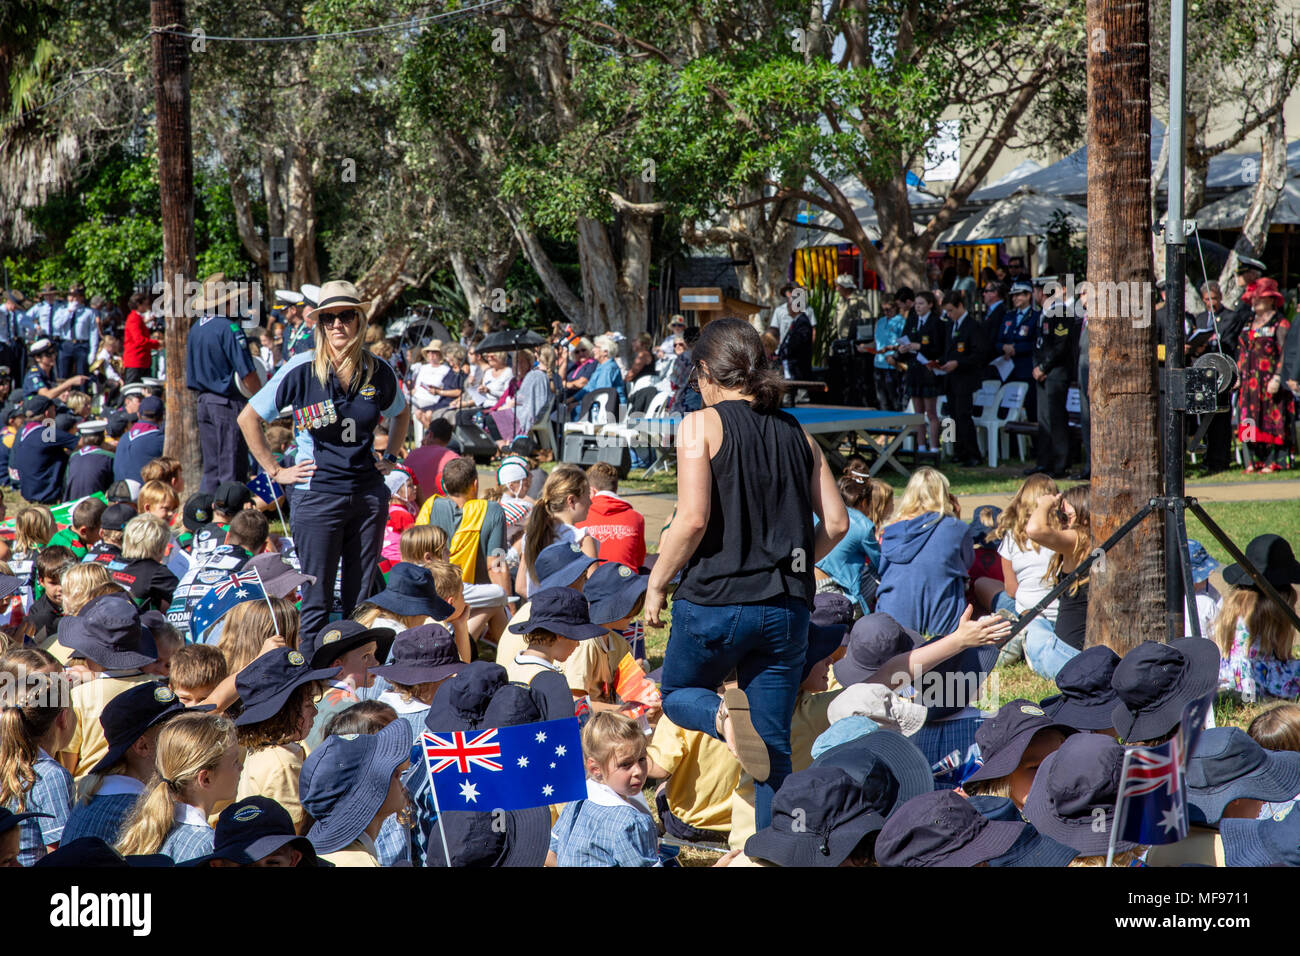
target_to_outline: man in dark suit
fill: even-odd
[[[948,404],[948,415],[956,424],[955,457],[959,463],[969,467],[978,466],[981,462],[973,416],[973,397],[979,386],[984,364],[985,332],[981,323],[967,312],[962,292],[954,290],[945,294],[942,307],[950,323],[947,338],[947,348],[936,369],[945,373],[945,388]]]
[[[1006,300],[1010,287],[1004,282],[991,282],[985,284],[982,293],[985,310],[982,325],[984,331],[983,358],[984,363],[990,363],[1002,354],[1000,339],[1001,327],[1007,311]]]

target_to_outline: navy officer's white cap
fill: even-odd
[[[121,393],[123,398],[133,396],[142,396],[146,386],[143,382],[136,382],[125,385],[122,389]]]
[[[95,419],[82,422],[77,425],[78,432],[82,434],[88,434],[105,433],[107,426],[107,421],[103,419]]]
[[[144,377],[142,381],[143,386],[147,388],[159,388],[164,387],[164,380],[159,378]]]
[[[49,338],[41,338],[32,343],[28,351],[32,354],[37,354],[52,350],[54,348],[53,343]]]

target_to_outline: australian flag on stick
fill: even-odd
[[[285,493],[283,486],[275,482],[263,471],[259,471],[258,475],[248,482],[247,487],[259,498],[270,505],[283,497]]]
[[[226,613],[235,606],[246,601],[266,600],[266,594],[256,569],[231,574],[214,584],[211,588],[198,602],[191,615],[190,630],[196,641],[200,640],[203,634]]]
[[[586,798],[585,770],[577,718],[571,718],[505,727],[438,733],[424,732],[418,744],[440,810],[490,812],[496,809],[511,811]]]
[[[1179,730],[1173,739],[1158,747],[1127,747],[1124,761],[1116,810],[1116,830],[1120,839],[1146,845],[1167,844],[1186,838],[1189,828],[1185,772],[1188,756],[1195,748],[1214,698],[1212,693],[1187,705],[1183,712]]]

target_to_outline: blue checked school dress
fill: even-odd
[[[112,845],[117,842],[124,823],[138,796],[126,792],[102,796],[98,795],[89,802],[74,807],[63,832],[63,843],[86,837],[97,837]]]
[[[661,865],[658,850],[657,829],[649,811],[634,807],[603,784],[587,780],[588,799],[572,802],[565,805],[552,831],[551,849],[556,853],[560,867],[649,867]]]
[[[176,807],[176,823],[168,833],[158,853],[171,857],[178,864],[213,853],[214,845],[214,831],[198,808],[185,804],[178,803]]]
[[[28,867],[47,855],[47,846],[60,843],[71,811],[73,780],[71,774],[41,748],[33,767],[36,779],[33,785],[20,802],[17,797],[10,798],[4,806],[16,813],[27,812],[49,814],[50,818],[36,817],[19,822],[20,839],[18,861],[21,866]]]

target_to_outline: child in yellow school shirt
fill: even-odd
[[[593,711],[619,711],[625,706],[617,697],[616,687],[619,664],[632,650],[621,633],[639,613],[644,603],[648,575],[635,573],[625,565],[611,561],[597,567],[587,580],[583,591],[590,604],[591,621],[608,629],[607,634],[590,641],[583,641],[564,663],[565,677],[575,698],[587,697]],[[659,718],[660,708],[655,704],[647,710],[646,717],[652,722]]]

